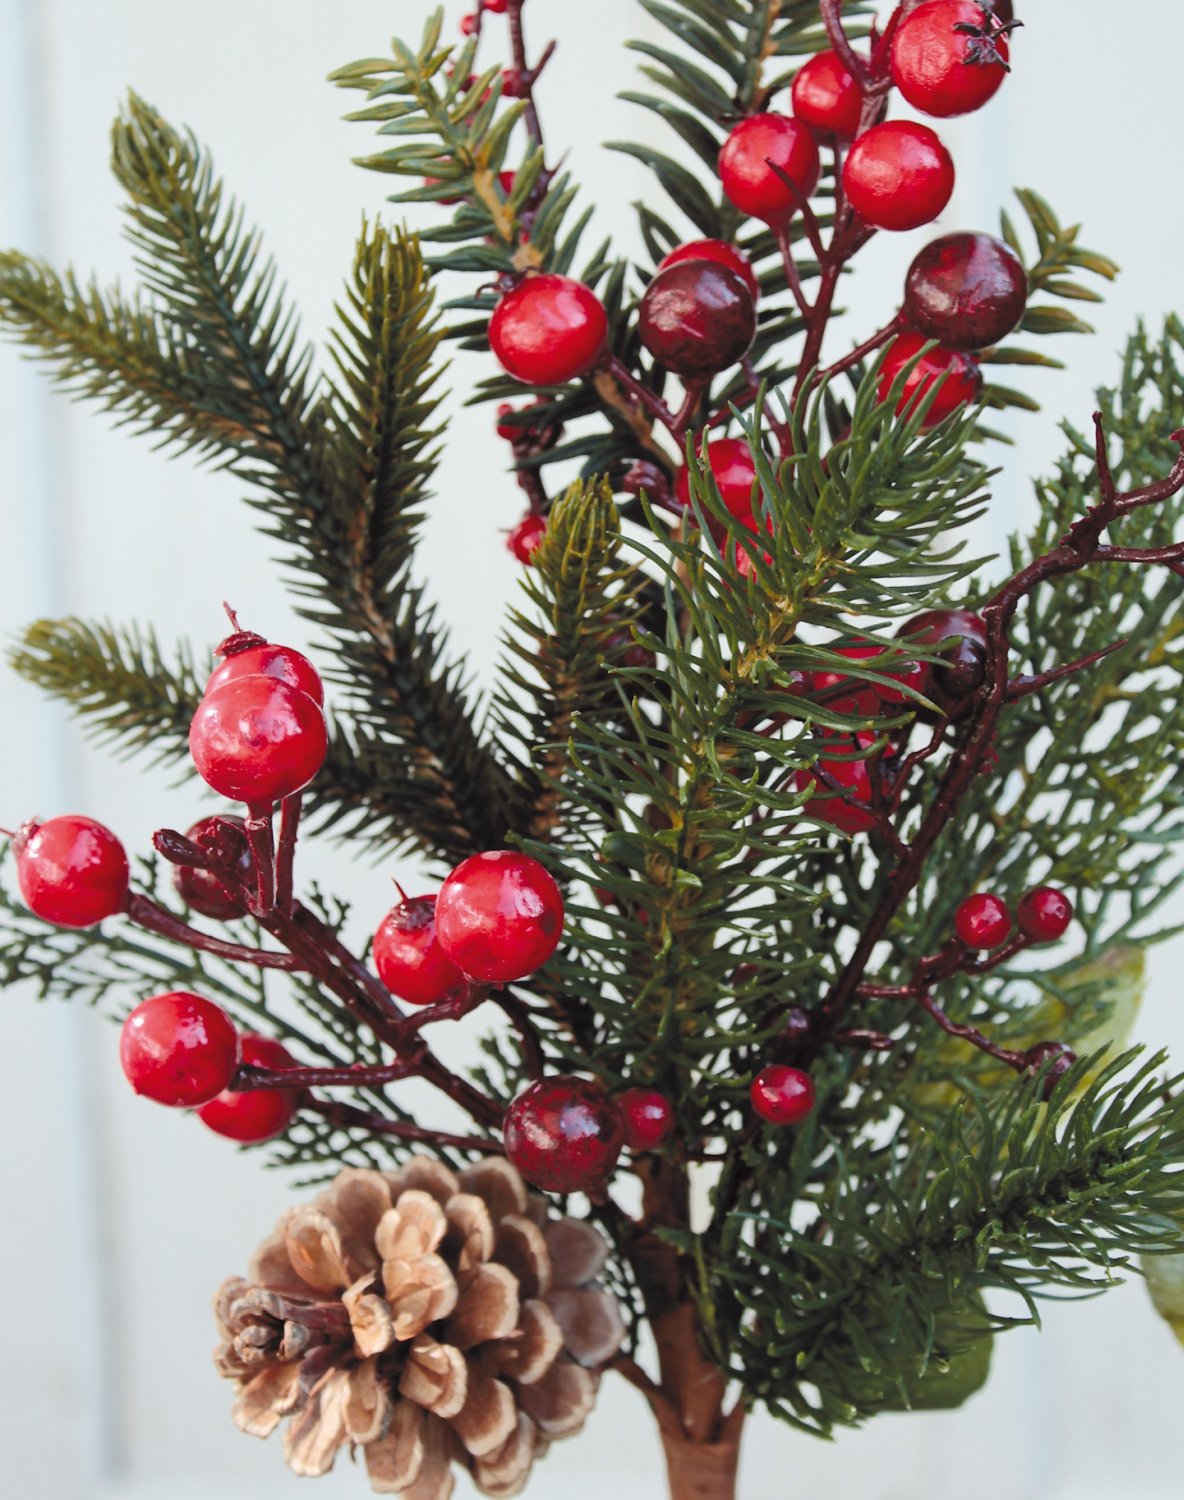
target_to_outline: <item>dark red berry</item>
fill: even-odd
[[[1037,1076],[1043,1071],[1043,1094],[1046,1099],[1051,1096],[1056,1086],[1077,1061],[1077,1055],[1063,1043],[1056,1041],[1046,1041],[1033,1046],[1023,1055],[1028,1076]]]
[[[292,648],[265,642],[259,637],[240,631],[218,647],[218,653],[226,658],[210,677],[205,688],[206,696],[229,682],[246,677],[262,676],[275,679],[308,695],[320,706],[324,701],[323,684],[319,674],[307,657]]]
[[[521,979],[536,971],[553,955],[563,933],[564,905],[560,890],[547,870],[533,858],[513,850],[496,850],[471,856],[450,872],[438,896],[436,906],[436,933],[444,953],[466,975],[481,982],[501,984]]]
[[[715,239],[700,239],[682,244],[668,253],[659,264],[657,270],[662,271],[672,265],[694,261],[710,261],[724,266],[743,278],[755,302],[759,299],[760,289],[759,282],[748,255],[731,242]]]
[[[260,1089],[241,1091],[227,1089],[197,1110],[199,1118],[214,1133],[242,1143],[255,1144],[274,1138],[284,1132],[300,1108],[303,1092],[299,1089]],[[296,1062],[280,1042],[267,1037],[248,1035],[241,1038],[241,1064],[275,1071],[296,1067]]]
[[[816,1095],[813,1079],[802,1070],[774,1063],[757,1074],[751,1086],[751,1102],[756,1113],[768,1123],[779,1126],[792,1126],[800,1123],[814,1110]]]
[[[1074,912],[1073,904],[1060,889],[1049,886],[1041,886],[1027,892],[1016,906],[1016,921],[1021,931],[1035,943],[1050,943],[1062,938],[1072,921]]]
[[[859,82],[850,74],[837,53],[830,50],[815,55],[804,64],[794,78],[791,92],[795,117],[817,130],[849,139],[855,136],[859,127],[864,100],[863,90]]]
[[[620,1114],[625,1147],[636,1154],[656,1151],[666,1144],[673,1132],[675,1121],[674,1109],[669,1099],[657,1091],[634,1087],[620,1094],[615,1101]]]
[[[232,1021],[218,1005],[191,992],[179,991],[156,995],[138,1004],[123,1024],[120,1045],[120,1058],[123,1071],[136,1093],[170,1107],[197,1107],[209,1102],[229,1086],[239,1064],[239,1038]]]
[[[736,365],[751,347],[756,331],[755,302],[743,278],[735,271],[711,261],[699,260],[678,263],[658,272],[645,291],[639,310],[639,330],[642,343],[660,364],[677,375],[700,380]]]
[[[492,351],[509,375],[530,386],[560,385],[583,375],[599,363],[605,351],[608,335],[607,315],[601,301],[589,287],[566,276],[548,273],[526,276],[517,287],[503,295],[493,313],[488,333]]]
[[[908,103],[925,114],[947,118],[977,110],[997,92],[1006,75],[1009,52],[1006,34],[999,31],[987,8],[970,0],[928,0],[913,11],[897,28],[891,46],[891,72],[893,81]]]
[[[40,824],[28,822],[19,829],[13,845],[20,891],[30,909],[44,921],[68,928],[88,928],[121,911],[128,893],[130,873],[127,857],[120,840],[104,825],[81,815],[62,815]]]
[[[911,327],[928,338],[937,338],[947,349],[978,350],[999,342],[1016,327],[1025,313],[1028,291],[1027,274],[1018,256],[1003,242],[983,233],[958,233],[941,237],[924,248],[913,261],[905,281],[904,314]]]
[[[532,561],[533,554],[545,536],[547,529],[547,520],[545,516],[529,513],[508,533],[506,546],[519,563],[528,564]]]
[[[435,918],[436,896],[404,899],[389,912],[378,928],[373,942],[373,957],[379,977],[390,992],[409,1004],[420,1006],[434,1004],[465,983],[464,977],[443,951],[437,938]]]
[[[1002,899],[992,893],[976,893],[961,903],[955,915],[955,929],[958,937],[965,946],[974,950],[985,951],[996,949],[1006,942],[1012,931],[1012,919],[1008,907]]]
[[[955,173],[953,162],[944,144],[933,130],[921,124],[901,120],[873,126],[853,143],[843,169],[843,187],[850,205],[868,224],[885,230],[907,231],[931,222],[946,208],[954,189]]]
[[[985,675],[987,652],[987,626],[982,617],[967,609],[927,610],[905,623],[897,633],[901,638],[926,649],[939,651],[945,660],[944,664],[925,667],[920,689],[945,713],[952,713],[981,686]]]
[[[505,1155],[530,1185],[553,1193],[596,1192],[604,1187],[614,1170],[624,1142],[621,1115],[598,1084],[575,1076],[557,1076],[535,1082],[509,1106],[504,1123]]]
[[[192,720],[189,737],[190,750],[199,774],[220,796],[249,803],[271,803],[299,791],[313,779],[322,766],[327,752],[327,734],[323,710],[310,696],[274,678],[260,675],[231,680],[203,698]]]
[[[766,113],[749,116],[733,128],[720,151],[718,165],[724,193],[738,210],[774,225],[784,224],[797,210],[799,199],[778,173],[794,183],[802,197],[809,198],[817,185],[820,169],[819,150],[808,126],[787,116]]]
[[[804,804],[804,811],[811,817],[849,835],[866,832],[875,826],[876,818],[871,810],[872,786],[867,757],[854,758],[860,751],[868,752],[878,737],[870,731],[858,731],[853,738],[834,735],[825,736],[834,744],[835,755],[842,753],[844,758],[822,757],[816,769],[829,780],[824,781],[811,769],[801,769],[794,776],[797,791],[815,793]]]
[[[740,439],[717,438],[708,443],[708,460],[710,469],[726,509],[741,521],[749,520],[753,517],[754,489],[757,480],[755,464],[748,443]],[[690,471],[684,464],[679,470],[676,478],[675,495],[680,504],[689,509],[691,504]]]
[[[466,37],[471,36],[476,29],[478,18],[476,14],[467,14],[461,18],[460,25],[461,34]]]
[[[826,694],[825,705],[841,713],[871,717],[881,712],[883,704],[899,705],[913,702],[905,688],[924,691],[926,671],[921,663],[906,661],[872,668],[894,682],[902,684],[900,688],[851,678],[839,672],[824,670],[813,673],[813,694]],[[836,654],[854,661],[870,661],[885,655],[887,648],[874,642],[862,642],[858,644],[836,648]],[[834,691],[844,684],[850,684],[851,693],[834,696]]]
[[[878,399],[888,401],[894,383],[905,365],[917,360],[905,378],[896,409],[898,415],[911,415],[916,405],[940,380],[941,384],[922,422],[924,429],[936,426],[964,405],[976,401],[982,388],[981,371],[973,355],[937,347],[921,353],[928,341],[923,335],[907,331],[897,336],[889,347],[881,366],[878,387]]]
[[[515,69],[504,69],[501,76],[502,80],[502,93],[505,98],[515,99],[527,97],[530,87],[527,77],[522,71]]]
[[[212,871],[190,866],[174,866],[172,876],[175,889],[186,905],[196,912],[214,920],[225,921],[243,915],[244,908],[228,891]],[[230,847],[233,851],[234,865],[240,883],[249,889],[253,883],[254,867],[243,821],[236,817],[217,815],[202,819],[189,829],[185,837],[202,847],[217,848]]]

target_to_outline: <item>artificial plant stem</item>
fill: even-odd
[[[415,1076],[416,1068],[401,1058],[390,1063],[375,1065],[353,1064],[338,1068],[324,1067],[297,1067],[289,1069],[270,1069],[247,1065],[241,1066],[231,1085],[234,1091],[273,1090],[289,1090],[332,1087],[374,1088]]]
[[[294,863],[303,796],[298,792],[284,799],[281,805],[281,818],[280,835],[276,860],[276,904],[282,912],[291,912],[293,893]]]
[[[904,325],[904,315],[901,311],[887,324],[855,348],[848,354],[821,372],[819,379],[829,379],[853,367],[878,349],[897,333]]]
[[[259,968],[292,971],[300,970],[302,966],[290,953],[270,952],[222,940],[188,925],[149,898],[139,893],[131,893],[123,911],[137,925],[166,939],[235,963],[247,964]]]
[[[541,149],[544,145],[543,131],[534,95],[534,86],[539,74],[554,51],[554,43],[549,44],[535,69],[531,69],[527,57],[522,16],[524,0],[508,0],[507,13],[514,70],[522,81],[526,99],[525,120],[528,133],[534,145]]]
[[[634,375],[617,356],[613,355],[606,362],[605,367],[610,375],[678,439],[681,432],[676,416],[661,398]]]
[[[316,1114],[330,1123],[345,1128],[361,1129],[370,1134],[382,1135],[443,1148],[488,1155],[500,1155],[503,1149],[501,1141],[493,1138],[462,1136],[439,1132],[409,1122],[396,1120],[343,1102],[324,1100],[311,1097],[301,1104],[301,1110]]]
[[[273,824],[274,807],[272,803],[250,803],[248,807],[245,825],[256,873],[257,887],[255,914],[261,916],[272,911],[275,905],[275,854]]]
[[[821,15],[832,49],[838,54],[848,72],[864,86],[872,81],[867,64],[855,51],[848,38],[842,23],[842,0],[821,0]]]

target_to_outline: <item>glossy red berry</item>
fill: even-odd
[[[227,1089],[197,1110],[199,1118],[214,1133],[235,1141],[247,1144],[261,1143],[283,1133],[299,1110],[303,1094],[301,1089],[259,1089],[240,1091]],[[267,1037],[248,1035],[241,1038],[241,1064],[277,1071],[296,1067],[296,1062],[280,1042]]]
[[[766,1122],[779,1126],[792,1126],[801,1123],[814,1109],[816,1101],[815,1085],[809,1074],[801,1070],[776,1063],[765,1068],[758,1073],[751,1086],[751,1100],[754,1111]]]
[[[759,298],[760,292],[759,282],[751,262],[746,253],[730,242],[716,239],[699,239],[682,244],[669,252],[660,262],[657,269],[661,271],[672,265],[696,261],[709,261],[723,266],[741,276],[745,282],[755,303]]]
[[[897,28],[891,46],[891,78],[907,102],[923,113],[938,117],[957,116],[979,109],[998,91],[1006,76],[1009,51],[1006,35],[998,32],[994,19],[986,8],[969,0],[928,0],[913,11]]]
[[[523,564],[529,564],[535,551],[545,536],[547,529],[547,518],[530,512],[508,533],[506,545],[517,561]]]
[[[1049,886],[1041,886],[1027,892],[1016,906],[1016,921],[1021,931],[1035,943],[1051,943],[1061,938],[1073,920],[1074,909],[1070,900],[1060,889]]]
[[[195,912],[214,920],[225,921],[243,915],[244,907],[229,894],[223,885],[211,871],[189,866],[174,866],[172,876],[174,887],[185,904]],[[234,850],[235,867],[240,883],[250,890],[254,876],[254,866],[242,819],[217,814],[200,820],[189,829],[186,836],[193,843],[215,847],[230,843]]]
[[[999,342],[1017,326],[1024,315],[1028,293],[1027,275],[1022,262],[1006,243],[986,234],[958,233],[940,237],[920,251],[907,272],[903,310],[910,327],[929,338],[937,338],[947,349],[978,350]]]
[[[983,684],[987,655],[987,625],[982,617],[968,609],[927,610],[906,622],[897,633],[901,638],[931,651],[939,651],[945,662],[923,667],[923,677],[918,686],[939,708],[948,713],[953,712]]]
[[[540,386],[563,384],[585,374],[601,361],[608,341],[608,320],[603,304],[592,290],[580,282],[559,274],[530,274],[499,300],[489,325],[489,341],[494,354],[510,376],[526,384]]]
[[[644,293],[639,310],[639,330],[642,343],[662,366],[680,376],[698,380],[735,366],[751,348],[756,332],[755,302],[743,277],[737,272],[708,260],[681,262],[658,272]]]
[[[871,810],[872,784],[866,752],[875,744],[877,736],[870,731],[858,731],[853,738],[829,734],[827,738],[833,740],[836,754],[841,753],[844,758],[822,757],[817,768],[828,780],[823,780],[811,769],[801,769],[795,775],[795,788],[801,792],[815,792],[804,804],[804,812],[814,819],[849,835],[865,833],[875,826],[876,818]],[[853,758],[859,751],[865,752],[864,758]]]
[[[742,521],[753,518],[754,488],[757,479],[755,464],[748,443],[742,439],[713,439],[708,445],[709,466],[724,505],[731,514]],[[675,495],[680,504],[689,509],[692,502],[689,469],[684,464],[679,470],[676,478]]]
[[[968,948],[983,951],[996,949],[1006,942],[1012,931],[1012,917],[1003,899],[991,893],[976,893],[961,903],[955,915],[955,929],[958,937]]]
[[[850,139],[858,132],[864,100],[863,89],[833,50],[827,50],[809,59],[796,74],[791,91],[795,117],[816,130]]]
[[[436,900],[436,929],[438,941],[445,954],[465,975],[482,982],[500,984],[522,979],[542,966],[553,955],[562,935],[565,908],[559,888],[547,870],[533,858],[513,850],[496,850],[471,856],[449,873]]]
[[[505,98],[514,99],[526,97],[529,91],[529,84],[527,76],[520,70],[508,68],[502,70],[502,93]]]
[[[177,991],[156,995],[138,1004],[123,1024],[120,1045],[120,1058],[123,1071],[136,1093],[170,1107],[197,1107],[209,1102],[227,1088],[239,1064],[239,1039],[232,1021],[218,1005],[191,992]]]
[[[21,895],[31,910],[44,921],[68,928],[88,928],[121,911],[129,888],[129,864],[122,844],[108,828],[92,819],[78,815],[62,815],[40,824],[28,822],[17,833],[13,846]]]
[[[516,408],[511,403],[500,403],[496,410],[496,419],[495,429],[498,436],[507,441],[514,442],[519,440],[525,435],[525,430],[521,424],[509,422],[507,418],[515,414]]]
[[[926,125],[905,121],[887,122],[872,127],[853,143],[843,168],[843,187],[850,206],[870,225],[890,231],[907,231],[931,222],[946,208],[954,189],[955,173],[953,161],[938,135]]]
[[[603,1188],[614,1170],[623,1145],[623,1129],[619,1111],[598,1084],[575,1076],[557,1076],[535,1082],[509,1106],[504,1123],[505,1155],[531,1186],[553,1193],[595,1192]]]
[[[203,699],[192,720],[189,738],[190,750],[199,774],[221,797],[249,803],[271,803],[299,791],[313,779],[322,766],[327,752],[327,733],[323,711],[311,697],[284,682],[261,675],[230,680]]]
[[[820,169],[819,149],[808,126],[784,115],[766,113],[749,116],[734,127],[721,148],[718,165],[724,193],[738,210],[777,226],[787,221],[798,208],[798,199],[777,171],[794,183],[802,196],[809,197],[817,185]]]
[[[508,0],[480,0],[481,8],[491,13],[502,14],[507,11]]]
[[[982,388],[981,370],[972,355],[937,347],[921,352],[928,340],[922,335],[907,331],[897,336],[889,347],[880,369],[877,397],[882,401],[889,400],[894,383],[904,367],[920,355],[906,376],[896,409],[898,415],[911,415],[918,401],[940,381],[940,385],[922,422],[924,429],[936,426],[964,405],[976,401]]]
[[[675,1117],[673,1106],[666,1096],[654,1090],[635,1088],[621,1093],[615,1101],[620,1114],[625,1147],[632,1152],[640,1154],[659,1150],[667,1143],[674,1129]]]
[[[312,698],[317,705],[324,705],[324,690],[320,675],[307,657],[292,648],[265,642],[261,638],[244,632],[231,637],[217,649],[226,658],[209,678],[204,691],[207,696],[227,683],[246,677],[264,676],[282,682]]]
[[[420,1006],[437,1003],[466,982],[464,976],[443,951],[437,938],[435,916],[436,896],[404,899],[389,912],[378,928],[373,942],[373,957],[379,977],[392,994],[409,1004]]]

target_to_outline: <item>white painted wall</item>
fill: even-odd
[[[111,1029],[87,1014],[33,1006],[11,993],[0,1003],[0,1283],[3,1287],[0,1493],[37,1499],[277,1500],[294,1492],[277,1447],[239,1438],[227,1418],[227,1392],[208,1369],[210,1292],[244,1257],[286,1199],[286,1186],[184,1119],[134,1102],[117,1073]],[[329,68],[417,30],[429,0],[234,0],[0,1],[0,240],[109,275],[129,273],[107,161],[106,125],[128,83],[211,142],[227,178],[265,228],[313,335],[326,324],[361,212],[380,208],[385,183],[347,165],[369,139],[337,118],[347,101],[322,82]],[[1026,480],[1056,449],[1055,415],[1088,419],[1091,386],[1114,371],[1113,351],[1137,315],[1155,319],[1178,302],[1184,215],[1175,181],[1179,158],[1174,0],[1147,0],[1117,13],[1107,0],[1028,0],[1014,78],[987,114],[949,127],[962,185],[947,223],[991,226],[1010,182],[1038,187],[1125,266],[1092,340],[1069,344],[1069,372],[1040,378],[1051,411],[1023,425],[997,492],[992,532],[999,538],[1029,504]],[[1050,1307],[1045,1337],[1023,1332],[1002,1342],[991,1389],[958,1415],[888,1419],[826,1447],[757,1421],[741,1486],[746,1500],[824,1493],[890,1500],[940,1493],[954,1500],[1084,1500],[1178,1495],[1180,1353],[1134,1286],[1088,1308]],[[33,616],[66,612],[155,621],[163,637],[214,638],[218,600],[230,596],[279,637],[290,619],[262,542],[247,531],[234,484],[152,454],[84,411],[65,407],[11,351],[0,352],[3,550],[0,630],[6,638]],[[186,823],[192,805],[161,776],[111,763],[85,747],[63,716],[6,673],[1,678],[0,823],[71,807],[93,812],[141,848],[156,825]],[[480,676],[489,671],[500,612],[516,573],[496,534],[520,509],[484,414],[458,413],[421,562]],[[594,143],[649,127],[610,95],[629,74],[618,43],[648,24],[634,0],[554,0],[531,11],[561,20],[564,42],[542,97],[553,141],[565,141],[607,228],[629,238],[629,202],[648,190],[644,174]],[[657,1458],[647,1419],[630,1392],[609,1381],[587,1437],[552,1454],[530,1493],[544,1500],[658,1494]],[[913,242],[875,245],[854,301],[864,328],[890,308]],[[1176,947],[1158,954],[1142,1034],[1184,1047]],[[375,876],[330,847],[318,856],[331,884],[353,896],[363,925],[378,913]],[[315,1492],[326,1497],[366,1492],[348,1467]],[[475,367],[459,358],[452,383],[462,390]]]

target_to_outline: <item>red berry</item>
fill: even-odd
[[[756,333],[755,302],[741,274],[708,260],[681,262],[658,272],[646,290],[639,308],[639,330],[642,343],[660,364],[679,376],[700,380],[736,365],[750,349]]]
[[[905,378],[896,409],[898,415],[911,415],[918,401],[944,376],[942,382],[921,424],[925,429],[935,426],[965,404],[975,401],[981,391],[982,379],[978,364],[972,355],[937,347],[921,355]],[[928,341],[923,335],[907,331],[897,336],[890,346],[881,366],[878,385],[878,400],[889,400],[893,384],[903,368],[918,355]]]
[[[508,549],[520,563],[527,564],[531,562],[533,555],[546,533],[548,520],[543,516],[529,512],[508,535],[506,544]]]
[[[510,1106],[503,1121],[506,1156],[528,1183],[542,1190],[556,1193],[593,1192],[604,1187],[615,1168],[623,1143],[621,1115],[598,1084],[575,1076],[556,1076],[533,1083]]]
[[[657,1091],[639,1088],[625,1090],[615,1101],[620,1114],[625,1146],[632,1152],[640,1154],[655,1151],[665,1145],[673,1132],[675,1121],[674,1109],[669,1099]]]
[[[299,1110],[303,1094],[301,1089],[259,1089],[240,1091],[226,1089],[196,1111],[202,1122],[216,1134],[242,1143],[253,1144],[263,1142],[283,1133]],[[267,1037],[248,1035],[241,1038],[241,1064],[279,1071],[295,1067],[296,1062],[280,1042]]]
[[[501,72],[503,97],[514,99],[526,97],[529,91],[529,85],[526,76],[520,70],[507,68]]]
[[[1036,943],[1048,943],[1056,941],[1064,935],[1073,919],[1074,909],[1070,900],[1060,889],[1049,886],[1041,886],[1027,892],[1018,903],[1016,914],[1017,924],[1023,933]]]
[[[1007,940],[1012,930],[1011,914],[1002,899],[990,893],[976,893],[961,903],[955,915],[955,929],[958,937],[968,948],[985,951],[997,948]]]
[[[949,202],[954,187],[955,173],[952,159],[938,135],[926,125],[905,121],[876,124],[853,143],[843,169],[843,188],[851,207],[870,225],[886,230],[903,231],[917,228],[937,218]]]
[[[174,887],[184,903],[194,911],[214,920],[225,921],[243,915],[244,907],[230,895],[212,871],[189,866],[174,866],[172,876]],[[187,831],[186,838],[200,846],[216,846],[231,838],[236,845],[235,866],[241,884],[250,889],[253,880],[254,866],[242,819],[217,814],[200,820]],[[234,829],[240,830],[239,836],[235,838]]]
[[[748,117],[734,127],[721,148],[718,164],[724,193],[741,212],[777,225],[786,222],[798,208],[798,199],[774,168],[778,169],[796,185],[803,197],[809,197],[817,185],[820,169],[819,149],[807,125],[780,114],[765,113]]]
[[[507,11],[508,0],[480,0],[481,8],[491,13],[502,14]]]
[[[850,758],[860,751],[869,751],[878,737],[870,731],[858,731],[853,738],[827,735],[847,759],[821,758],[817,766],[836,786],[832,786],[820,781],[811,769],[800,769],[794,776],[797,791],[815,791],[814,795],[804,805],[804,811],[815,819],[849,835],[866,832],[875,826],[876,818],[871,810],[872,786],[867,758]]]
[[[693,261],[709,261],[722,265],[740,275],[746,283],[754,301],[758,300],[760,295],[759,282],[748,255],[736,246],[726,241],[715,239],[699,239],[681,245],[672,250],[662,259],[657,268],[659,272],[672,265]]]
[[[926,649],[940,650],[946,664],[923,667],[924,678],[917,686],[944,711],[950,714],[981,686],[985,675],[987,644],[987,626],[982,617],[967,609],[928,610],[907,621],[897,632],[900,637]]]
[[[564,905],[560,890],[547,870],[533,858],[513,850],[496,850],[471,856],[450,872],[439,893],[436,906],[436,933],[441,948],[462,973],[478,981],[500,984],[522,979],[542,966],[553,954],[563,933]]]
[[[826,698],[826,706],[839,712],[870,717],[879,713],[883,704],[899,705],[913,702],[908,693],[898,688],[850,678],[840,672],[821,671],[814,673],[813,690],[816,694],[838,688],[841,684],[850,683],[853,690],[850,695]],[[923,692],[926,673],[924,666],[916,662],[903,661],[888,668],[883,666],[873,669],[903,686]],[[886,648],[873,641],[837,648],[837,655],[856,661],[870,660],[884,656]]]
[[[437,938],[435,916],[436,896],[404,899],[389,912],[378,928],[373,942],[373,957],[379,977],[392,994],[410,1004],[419,1006],[434,1004],[465,983],[464,977],[443,951]]]
[[[791,91],[795,117],[815,129],[850,139],[858,132],[864,100],[862,87],[846,68],[837,53],[828,49],[809,59],[796,74]]]
[[[756,1113],[766,1122],[780,1126],[792,1126],[801,1123],[813,1110],[817,1100],[813,1081],[809,1074],[801,1070],[776,1063],[767,1067],[757,1074],[751,1086],[751,1102]]]
[[[63,815],[42,823],[28,822],[17,833],[13,845],[20,891],[27,905],[42,920],[62,927],[87,928],[121,911],[129,886],[129,863],[120,840],[103,825],[82,815]]]
[[[283,682],[263,675],[232,679],[202,700],[191,722],[189,745],[198,773],[220,796],[249,803],[270,803],[303,789],[320,770],[327,752],[327,735],[323,711],[311,697]]]
[[[1028,1049],[1024,1055],[1028,1076],[1038,1075],[1044,1069],[1043,1092],[1046,1099],[1051,1096],[1057,1084],[1077,1061],[1077,1055],[1060,1041],[1046,1041],[1035,1045]]]
[[[121,1068],[136,1093],[171,1107],[195,1107],[208,1103],[229,1086],[239,1064],[239,1039],[232,1021],[218,1005],[190,992],[178,991],[156,995],[138,1004],[123,1024],[120,1045]]]
[[[1006,35],[997,32],[991,12],[970,0],[926,0],[899,25],[891,45],[891,77],[908,103],[923,113],[939,117],[962,115],[980,108],[995,94],[1006,76],[1009,51]]]
[[[228,683],[244,677],[263,676],[285,683],[310,697],[317,705],[324,705],[323,683],[316,669],[306,656],[292,648],[264,642],[260,638],[241,633],[232,637],[219,648],[219,654],[225,654],[226,658],[210,677],[205,688],[206,696]],[[236,641],[246,641],[246,645],[235,645]]]
[[[476,14],[467,14],[461,18],[460,25],[461,34],[466,37],[471,36],[476,29],[478,19]]]
[[[519,424],[509,422],[504,419],[515,413],[515,407],[509,403],[500,403],[496,410],[497,421],[495,429],[498,436],[507,441],[514,442],[520,440],[525,434],[525,429]]]
[[[606,311],[596,294],[585,285],[565,276],[550,273],[529,275],[500,299],[489,324],[489,342],[497,359],[511,376],[528,385],[559,385],[583,375],[599,363],[607,345],[608,324]]]
[[[1018,325],[1027,306],[1028,284],[1023,263],[1008,245],[986,234],[959,233],[941,237],[924,248],[913,261],[905,281],[904,313],[910,326],[927,337],[939,339],[947,349],[978,350],[997,343]]]
[[[710,441],[708,445],[708,459],[710,470],[725,506],[730,513],[742,521],[751,520],[753,516],[754,490],[757,480],[755,464],[748,444],[745,440],[724,438]],[[678,471],[675,488],[676,499],[685,507],[691,508],[690,471],[684,464]]]

